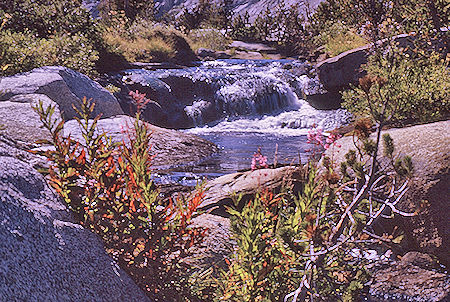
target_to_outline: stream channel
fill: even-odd
[[[326,132],[349,122],[350,116],[344,109],[328,110],[317,110],[302,98],[306,94],[321,89],[318,80],[311,76],[311,67],[305,63],[293,60],[230,60],[203,61],[199,66],[180,69],[161,69],[153,71],[142,69],[126,70],[121,76],[123,82],[139,83],[143,86],[152,87],[162,99],[170,100],[170,104],[161,107],[166,108],[170,127],[181,129],[186,132],[197,135],[215,143],[221,149],[218,153],[202,162],[173,169],[167,172],[160,172],[155,175],[157,181],[164,183],[176,182],[186,185],[193,185],[202,178],[212,178],[245,169],[249,169],[254,152],[261,147],[262,154],[267,156],[269,164],[273,163],[276,151],[278,163],[292,163],[305,162],[307,158],[306,150],[311,147],[306,143],[306,133],[315,124]],[[189,88],[178,83],[189,82]]]

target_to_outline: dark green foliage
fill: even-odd
[[[0,10],[12,16],[6,25],[6,29],[10,29],[15,32],[23,32],[27,30],[41,38],[49,38],[57,33],[76,34],[82,34],[90,38],[95,37],[95,31],[94,22],[87,11],[81,7],[81,1],[79,0],[21,0],[3,0],[0,4]]]
[[[212,3],[212,2],[205,0],[200,0],[198,4],[194,8],[190,9],[185,8],[175,24],[186,33],[188,33],[192,30],[202,28],[228,29],[231,25],[231,21],[233,17],[232,4],[232,0],[224,0]]]
[[[389,159],[396,173],[404,177],[411,176],[413,172],[413,168],[412,159],[410,156],[398,157],[394,157],[395,146],[393,140],[389,134],[384,134],[382,138],[383,138],[384,155]]]
[[[37,1],[24,0],[26,1],[9,0],[0,2],[0,17],[6,20],[3,29],[0,33],[0,60],[10,67],[1,73],[7,75],[30,70],[36,67],[47,65],[62,65],[90,75],[96,74],[97,60],[105,51],[100,39],[99,33],[92,18],[87,11],[80,7],[81,2],[64,0],[52,1],[41,0]]]
[[[393,140],[389,134],[385,134],[382,136],[383,140],[384,150],[384,154],[386,157],[390,157],[393,156],[394,148],[394,144]]]
[[[34,68],[47,65],[63,65],[94,77],[99,72],[111,70],[111,66],[118,68],[126,61],[119,55],[112,53],[108,46],[103,41],[100,28],[85,9],[81,7],[81,1],[63,0],[50,1],[44,0],[33,1],[29,0],[22,1],[14,0],[9,0],[0,2],[0,18],[5,20],[3,28],[0,32],[0,60],[10,67],[5,70],[0,71],[1,75],[8,75],[20,72],[28,71]]]
[[[253,41],[258,40],[258,33],[256,27],[252,24],[251,24],[249,20],[250,17],[247,11],[244,16],[240,15],[236,16],[233,20],[231,24],[230,37],[233,39],[247,41]]]
[[[154,1],[142,0],[102,0],[99,6],[100,15],[103,21],[110,22],[119,12],[123,12],[126,17],[131,23],[140,18],[147,20],[155,20],[155,5]]]

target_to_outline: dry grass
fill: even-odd
[[[223,35],[221,32],[215,29],[201,29],[195,30],[190,32],[187,39],[192,49],[195,51],[201,48],[211,49],[215,51],[222,51],[226,50],[231,42],[231,40]]]
[[[366,45],[368,41],[360,36],[350,31],[342,32],[335,35],[329,39],[325,46],[326,52],[330,54],[330,56],[336,56],[346,51]]]
[[[122,54],[128,61],[133,62],[139,61],[142,62],[157,62],[170,61],[174,60],[181,48],[189,48],[188,44],[183,42],[184,38],[181,33],[172,28],[148,23],[140,23],[126,28],[110,28],[104,32],[104,38],[107,44],[113,47],[114,50]],[[190,49],[182,49],[187,52]]]

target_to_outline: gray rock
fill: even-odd
[[[198,57],[203,58],[211,57],[214,58],[216,57],[216,52],[214,50],[205,48],[199,48],[196,52]]]
[[[56,108],[54,115],[55,118],[60,117],[60,113],[57,104],[50,99],[46,95],[38,94],[27,94],[25,95],[17,95],[11,98],[7,101],[0,101],[0,123],[6,127],[0,132],[7,135],[15,140],[27,143],[33,143],[39,139],[51,139],[50,134],[47,129],[42,128],[42,124],[37,113],[32,109],[32,105],[36,105],[42,100],[45,109],[48,106],[55,106]]]
[[[65,67],[57,66],[49,66],[35,69],[29,72],[3,78],[0,79],[0,89],[4,94],[0,96],[0,101],[8,100],[12,97],[17,95],[36,94],[43,94],[59,105],[59,109],[63,115],[64,119],[69,120],[77,115],[71,105],[77,105],[83,97],[94,100],[96,104],[94,112],[95,115],[102,114],[103,118],[110,117],[115,115],[124,114],[116,98],[110,93],[96,82],[82,74]]]
[[[127,70],[125,74],[116,76],[121,79],[118,84],[122,89],[120,97],[120,101],[127,114],[134,115],[136,107],[129,97],[128,92],[137,90],[142,93],[144,93],[151,98],[152,103],[147,106],[142,114],[143,119],[155,125],[166,128],[183,129],[195,126],[194,122],[191,117],[187,114],[187,107],[192,107],[194,103],[204,100],[213,100],[215,96],[214,86],[206,80],[195,80],[181,74],[165,74],[158,76],[137,70]],[[219,113],[211,106],[202,122],[206,123],[217,119]]]
[[[316,68],[319,78],[325,89],[329,92],[338,92],[347,87],[350,83],[357,84],[358,79],[362,76],[361,65],[366,63],[368,55],[367,51],[370,47],[368,45],[350,50],[339,55],[328,59],[317,64]]]
[[[30,164],[7,154],[21,154],[12,146],[2,139],[0,146],[0,208],[0,301],[149,301],[142,291],[136,286],[126,273],[119,268],[105,252],[101,242],[94,234],[76,223],[63,203],[48,187],[42,175],[35,171]]]
[[[211,213],[224,216],[228,216],[224,207],[229,206],[233,204],[232,200],[233,196],[243,195],[242,201],[244,202],[252,197],[258,192],[264,189],[279,191],[283,186],[292,185],[295,192],[304,180],[302,168],[290,166],[273,169],[259,169],[252,171],[234,173],[225,175],[208,182],[206,189],[206,194],[204,200],[201,205],[201,209],[211,211]]]
[[[324,88],[332,95],[329,96],[334,98],[334,102],[339,103],[341,100],[339,92],[340,92],[348,88],[350,84],[357,85],[359,79],[366,74],[362,69],[362,65],[367,63],[369,51],[372,46],[371,44],[367,44],[367,45],[347,51],[336,56],[322,61],[316,65],[317,74]],[[407,34],[401,34],[392,38],[399,47],[407,47],[413,45],[412,41],[414,37]],[[385,39],[377,42],[377,44],[387,43]]]
[[[195,163],[209,156],[218,151],[217,147],[213,144],[203,139],[193,135],[174,130],[166,129],[148,124],[149,128],[152,132],[151,141],[151,153],[155,155],[153,162],[155,169],[160,169]],[[116,116],[118,117],[100,120],[97,127],[112,137],[114,141],[122,142],[127,141],[127,137],[122,131],[128,128],[132,128],[135,119],[127,116]],[[77,123],[74,119],[73,121],[66,122],[64,129],[65,135],[69,135],[78,140],[82,140],[81,134]]]
[[[277,53],[277,51],[275,48],[262,43],[252,43],[240,41],[233,41],[230,45],[231,48],[235,48],[240,50],[257,52],[262,53],[260,52],[267,53]]]
[[[209,266],[219,267],[223,269],[227,269],[227,266],[224,259],[230,255],[237,243],[232,238],[230,228],[230,219],[219,216],[206,213],[192,219],[192,227],[200,227],[208,229],[204,238],[200,245],[194,247],[193,254],[188,258],[185,261],[196,267],[211,267]]]
[[[450,295],[450,278],[448,274],[423,267],[424,262],[432,262],[429,255],[414,252],[410,252],[403,256],[401,260],[379,269],[373,274],[374,278],[369,291],[369,301],[376,302],[392,301],[409,302],[428,302],[449,301]]]
[[[450,147],[448,143],[450,139],[450,120],[428,124],[396,129],[391,129],[381,132],[390,134],[394,141],[396,149],[394,156],[399,155],[403,156],[407,155],[411,156],[414,167],[414,174],[407,194],[399,204],[400,209],[411,212],[420,210],[418,215],[414,217],[399,218],[406,233],[409,244],[408,249],[412,249],[438,256],[441,262],[446,265],[450,265],[450,215],[450,204],[448,198],[450,194]],[[333,150],[329,149],[325,154],[331,157],[337,162],[337,167],[343,161],[346,153],[351,149],[355,149],[351,137],[343,137],[336,142],[342,147]],[[382,149],[378,155],[382,157]]]

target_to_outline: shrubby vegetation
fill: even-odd
[[[165,61],[174,59],[184,63],[193,59],[192,51],[182,35],[174,29],[164,26],[157,26],[153,23],[154,13],[151,1],[104,1],[101,11],[102,19],[98,20],[93,20],[89,13],[81,5],[81,1],[58,0],[54,1],[9,0],[0,2],[0,19],[5,22],[0,35],[0,58],[4,66],[10,67],[0,72],[3,76],[31,70],[37,67],[48,65],[62,65],[76,70],[91,76],[95,76],[102,72],[120,68],[126,64],[125,59],[132,61],[140,60],[145,61]],[[123,3],[128,3],[127,7],[123,7]]]
[[[53,115],[55,107],[43,108],[42,102],[34,108],[39,115],[44,127],[50,132],[52,139],[37,142],[46,146],[54,146],[52,150],[33,152],[47,158],[51,162],[48,171],[44,171],[49,177],[50,184],[62,197],[81,223],[86,227],[91,229],[103,239],[108,252],[119,264],[154,301],[181,301],[182,297],[195,301],[195,297],[191,297],[187,280],[191,272],[190,267],[182,261],[191,254],[192,248],[200,243],[206,230],[198,227],[192,227],[191,222],[196,215],[204,194],[202,188],[187,196],[183,196],[175,200],[162,200],[152,181],[151,170],[150,137],[151,133],[146,123],[140,120],[140,112],[137,113],[134,124],[123,133],[126,138],[123,143],[114,143],[106,133],[97,131],[97,123],[100,116],[90,120],[94,105],[85,98],[79,108],[75,108],[79,114],[78,123],[84,140],[78,141],[61,134],[65,123]],[[148,101],[145,96],[137,93],[131,93],[141,110]]]
[[[6,21],[3,29],[0,33],[0,56],[2,63],[10,67],[1,73],[7,75],[30,70],[36,67],[47,65],[63,65],[91,75],[95,74],[99,55],[107,55],[106,49],[98,38],[98,30],[88,12],[80,7],[80,2],[63,0],[57,1],[23,1],[9,0],[0,2],[0,18]]]
[[[197,49],[202,48],[211,49],[217,51],[223,51],[227,49],[231,42],[231,39],[226,36],[216,29],[199,29],[195,30],[191,30],[187,35],[187,40],[194,51],[199,50]]]
[[[370,244],[393,241],[391,237],[374,237],[373,225],[381,215],[414,215],[397,210],[396,205],[405,193],[413,170],[411,158],[394,158],[394,144],[389,136],[381,137],[381,129],[388,123],[404,123],[412,120],[427,121],[449,116],[449,86],[447,64],[436,51],[437,40],[448,43],[438,29],[447,22],[448,8],[443,0],[387,1],[328,0],[322,3],[314,15],[301,16],[298,6],[263,12],[252,24],[247,16],[231,16],[229,0],[214,6],[207,1],[201,1],[198,7],[184,12],[178,27],[190,35],[194,47],[222,48],[229,41],[215,31],[203,31],[200,27],[222,28],[232,38],[272,42],[287,53],[306,54],[323,44],[332,56],[361,44],[386,38],[385,42],[375,44],[359,85],[344,93],[344,106],[363,119],[355,123],[355,149],[346,155],[346,161],[337,168],[331,159],[323,157],[321,170],[313,160],[305,167],[303,188],[295,195],[287,185],[278,195],[263,189],[247,203],[236,197],[235,206],[229,209],[233,234],[238,247],[228,259],[228,269],[206,281],[206,289],[188,279],[192,269],[182,261],[203,238],[205,229],[191,227],[204,193],[201,188],[178,200],[161,200],[151,178],[150,132],[138,113],[135,122],[127,132],[128,140],[122,143],[113,143],[107,134],[95,131],[98,118],[90,121],[93,105],[85,99],[78,109],[83,141],[62,136],[63,122],[54,121],[54,108],[35,107],[44,126],[51,132],[52,140],[39,142],[53,146],[55,150],[37,151],[51,161],[48,173],[51,185],[64,199],[83,225],[95,231],[104,241],[108,251],[154,301],[197,301],[203,299],[221,301],[280,301],[329,300],[357,301],[364,293],[370,274],[364,269],[365,259],[348,251],[363,250]],[[155,26],[152,6],[146,1],[103,1],[102,24],[96,24],[80,6],[80,1],[26,1],[9,0],[0,2],[0,17],[5,20],[0,28],[1,75],[24,71],[47,64],[61,64],[92,75],[103,67],[110,57],[132,61],[163,61],[176,59],[180,49],[188,51],[182,34],[169,27]],[[393,34],[416,31],[415,40],[408,47],[401,49],[391,40]],[[321,147],[333,143],[317,133],[310,137]],[[381,165],[377,155],[382,143],[390,164]],[[144,95],[132,94],[141,109],[147,101]],[[375,140],[370,138],[373,126],[376,130]],[[261,167],[267,164],[259,155],[258,159]]]
[[[375,116],[394,123],[404,123],[417,121],[426,122],[440,119],[449,115],[450,95],[450,82],[448,78],[447,64],[435,52],[430,55],[418,54],[409,54],[394,48],[383,54],[372,56],[365,68],[369,76],[360,79],[360,85],[344,92],[343,96],[344,102],[342,106],[359,116]]]

